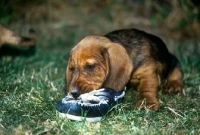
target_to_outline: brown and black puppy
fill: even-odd
[[[127,29],[123,30],[120,30],[109,33],[104,36],[97,36],[95,35],[89,36],[80,41],[72,50],[68,61],[68,65],[66,71],[66,92],[70,92],[71,95],[76,98],[81,94],[97,89],[102,88],[111,88],[116,91],[120,91],[126,86],[132,87],[133,86],[138,86],[139,96],[138,103],[137,101],[136,105],[140,105],[145,99],[149,109],[157,111],[160,107],[158,95],[158,90],[164,83],[163,92],[166,93],[175,93],[182,92],[184,87],[183,80],[183,74],[179,63],[175,56],[169,53],[163,41],[159,38],[155,36],[136,29]]]

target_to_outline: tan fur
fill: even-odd
[[[129,83],[132,83],[130,84],[138,86],[139,94],[139,98],[137,103],[136,104],[138,107],[143,101],[144,100],[148,101],[147,104],[148,108],[154,110],[158,110],[160,106],[159,104],[158,95],[158,87],[160,86],[160,82],[159,78],[160,74],[156,72],[157,68],[155,65],[157,64],[152,61],[148,63],[143,65],[136,70],[133,74],[131,78]],[[138,80],[136,84],[134,83],[136,82],[131,82],[131,80],[133,80],[136,79]]]
[[[121,91],[125,85],[132,87],[137,85],[139,93],[139,97],[136,106],[140,106],[145,99],[146,104],[149,109],[156,111],[159,109],[160,105],[159,101],[158,92],[159,88],[163,87],[163,93],[173,93],[182,92],[184,86],[183,81],[183,75],[178,61],[174,56],[170,54],[166,48],[164,43],[158,38],[140,31],[134,29],[129,31],[125,30],[121,32],[114,32],[107,35],[105,37],[101,36],[89,36],[80,41],[72,50],[68,61],[68,65],[66,71],[66,85],[67,83],[66,91],[72,94],[73,97],[73,92],[79,93],[75,96],[97,89],[102,88],[111,88],[116,91]],[[167,81],[166,85],[163,85],[165,81]],[[136,39],[129,40],[129,38],[134,38]]]
[[[9,44],[17,46],[34,46],[36,43],[35,33],[34,32],[30,32],[30,38],[20,36],[16,34],[12,31],[8,29],[7,29],[0,25],[0,47],[4,44]]]
[[[181,71],[179,64],[178,66],[176,66],[170,75],[167,80],[167,83],[163,91],[163,93],[178,93],[183,91],[184,86],[183,79],[183,75]]]
[[[108,40],[106,38],[102,38],[93,36],[91,36],[82,40],[76,47],[72,49],[71,53],[71,57],[69,59],[67,69],[67,81],[68,91],[72,90],[76,87],[79,87],[81,89],[81,93],[89,92],[89,91],[100,88],[103,84],[104,86],[105,87],[109,87],[114,89],[118,91],[122,90],[124,86],[128,81],[130,77],[132,71],[132,67],[131,60],[127,54],[125,49],[121,46],[117,44],[112,43]],[[88,75],[87,73],[83,73],[84,69],[87,64],[95,64],[95,70],[92,75]],[[72,76],[72,71],[70,71],[70,67],[75,69],[73,77]],[[114,56],[117,53],[119,57]],[[92,54],[89,52],[93,52]],[[94,61],[91,63],[89,62]],[[118,63],[117,65],[115,64]]]

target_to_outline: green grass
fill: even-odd
[[[59,118],[55,109],[56,102],[64,96],[64,89],[65,69],[67,62],[67,57],[72,45],[78,40],[71,33],[67,33],[68,39],[50,39],[47,43],[43,43],[41,38],[38,42],[36,54],[31,56],[4,56],[0,57],[0,104],[1,108],[0,115],[0,134],[81,134],[137,134],[135,135],[146,134],[200,134],[200,61],[198,53],[196,49],[192,47],[188,50],[188,45],[192,46],[199,45],[199,42],[195,42],[191,41],[184,44],[174,43],[174,46],[177,46],[175,53],[179,58],[185,74],[185,95],[181,94],[167,96],[160,94],[161,109],[157,112],[150,112],[133,108],[133,104],[137,98],[137,92],[128,90],[123,104],[115,107],[103,121],[95,123],[81,122],[74,121]]]

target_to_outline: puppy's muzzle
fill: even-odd
[[[80,95],[80,91],[77,87],[76,89],[73,89],[70,93],[74,98],[78,98]]]

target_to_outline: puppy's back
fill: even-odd
[[[111,32],[105,35],[105,36],[113,42],[121,44],[126,50],[128,54],[132,60],[134,66],[134,70],[135,70],[142,65],[151,61],[151,62],[160,63],[164,68],[166,76],[169,68],[171,64],[171,56],[164,42],[158,37],[136,29],[122,29],[124,30],[119,30]]]

